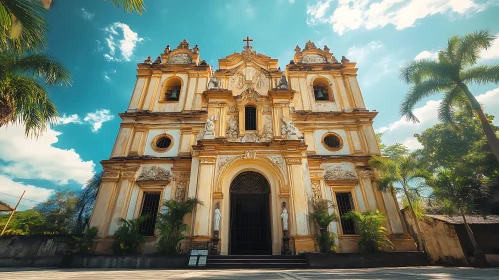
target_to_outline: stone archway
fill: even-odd
[[[252,171],[245,171],[237,175],[232,181],[230,187],[230,225],[229,254],[234,255],[268,255],[272,253],[272,245],[270,219],[270,185],[266,178],[260,173]]]

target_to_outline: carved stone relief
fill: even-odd
[[[357,180],[357,176],[355,172],[352,168],[351,166],[347,166],[347,164],[343,163],[339,163],[341,164],[327,164],[324,169],[325,169],[325,173],[324,178],[326,180],[336,180],[353,181]]]
[[[245,67],[239,71],[229,79],[229,90],[233,87],[240,89],[243,89],[246,85],[250,88],[262,89],[268,86],[268,80],[264,73],[259,70],[252,67]]]
[[[235,156],[231,155],[233,156],[219,156],[218,161],[218,165],[217,169],[219,173],[220,171],[225,164],[229,161],[235,157]]]
[[[137,181],[162,180],[167,181],[171,181],[171,172],[162,168],[158,166],[150,166],[148,167],[144,167],[140,175],[137,179]]]
[[[175,200],[182,201],[186,198],[185,197],[187,186],[187,181],[180,181],[176,183]]]
[[[320,182],[318,181],[313,181],[312,183],[313,199],[314,201],[318,201],[322,199],[321,189],[320,186]]]
[[[226,135],[229,140],[237,140],[238,136],[238,117],[234,116],[233,116],[228,119]]]
[[[317,54],[311,54],[307,55],[304,55],[301,62],[304,63],[314,64],[315,63],[326,63],[326,59],[322,56]]]
[[[169,64],[187,64],[192,63],[192,59],[188,54],[184,53],[179,53],[181,54],[177,54],[170,57],[166,63]]]
[[[248,133],[243,136],[241,140],[242,143],[247,143],[260,142],[261,140],[256,134],[252,133]]]
[[[285,173],[286,175],[286,170],[284,166],[284,161],[281,155],[268,155],[267,157],[273,162],[277,165],[284,175]]]
[[[265,120],[262,133],[262,139],[269,141],[273,139],[272,119],[271,117],[266,117]]]

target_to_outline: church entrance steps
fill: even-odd
[[[264,255],[230,255],[226,256],[208,256],[206,266],[208,268],[224,268],[228,269],[239,268],[285,268],[289,269],[300,268],[308,268],[309,266],[305,256],[300,255],[296,256]]]

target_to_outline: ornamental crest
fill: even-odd
[[[307,55],[304,55],[301,62],[304,63],[314,64],[315,63],[326,63],[326,59],[322,56],[317,54],[311,54]]]
[[[353,181],[357,180],[357,175],[352,171],[348,170],[346,166],[340,165],[330,165],[325,168],[325,172],[324,179],[327,180],[336,180],[349,181]]]
[[[188,64],[192,63],[192,57],[185,53],[179,53],[181,54],[177,54],[170,57],[166,63],[167,64]]]
[[[144,167],[140,175],[137,179],[137,181],[150,181],[154,180],[159,181],[171,181],[171,174],[169,170],[166,170],[158,166],[150,166],[148,167]]]

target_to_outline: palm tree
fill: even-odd
[[[460,171],[440,170],[435,179],[430,181],[433,191],[432,196],[437,199],[442,206],[442,210],[448,214],[458,214],[462,216],[465,227],[474,249],[475,263],[478,266],[486,266],[487,264],[484,252],[483,251],[476,241],[473,233],[467,221],[465,213],[472,213],[478,200],[488,196],[489,193],[487,188],[476,174],[469,172]]]
[[[70,74],[67,69],[60,63],[45,55],[37,54],[24,56],[16,53],[0,53],[0,127],[10,124],[20,123],[24,124],[26,136],[39,136],[46,128],[48,124],[52,124],[56,122],[58,115],[57,109],[49,97],[47,90],[40,79],[41,77],[48,86],[67,85],[71,82]]]
[[[104,0],[107,1],[111,1],[114,6],[119,7],[121,3],[124,7],[125,12],[131,13],[132,12],[136,12],[142,15],[143,11],[145,11],[145,9],[144,0]],[[50,8],[53,4],[54,0],[40,0],[43,4],[46,9]]]
[[[400,78],[405,82],[413,85],[401,105],[400,113],[409,120],[419,122],[412,111],[417,102],[433,94],[446,92],[439,108],[438,117],[443,122],[454,123],[454,107],[463,107],[470,113],[474,111],[478,116],[481,122],[489,144],[494,155],[499,161],[499,141],[484,113],[480,105],[468,88],[469,84],[499,83],[499,65],[485,65],[475,66],[480,56],[480,51],[489,48],[495,38],[489,30],[482,30],[462,36],[454,36],[449,39],[447,48],[439,52],[437,61],[425,59],[411,62],[400,70]]]
[[[410,212],[415,224],[418,237],[417,243],[419,248],[426,252],[426,246],[420,230],[419,223],[414,208],[412,199],[412,194],[415,188],[425,186],[424,181],[431,178],[431,173],[421,165],[414,153],[399,156],[396,160],[391,158],[373,155],[369,163],[381,173],[377,178],[378,184],[378,188],[383,191],[390,191],[397,185],[401,185],[406,199],[408,201]]]
[[[46,12],[43,6],[38,1],[26,0],[0,0],[0,51],[14,51],[20,53],[32,51],[36,51],[44,49],[46,45],[45,38],[44,38],[47,31],[47,24],[45,20],[45,16]]]

